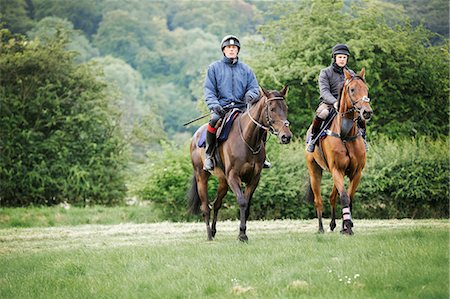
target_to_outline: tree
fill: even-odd
[[[99,12],[99,8],[98,1],[85,0],[71,1],[49,0],[33,0],[35,11],[35,16],[36,20],[40,20],[46,17],[52,16],[67,20],[74,24],[74,28],[83,31],[89,39],[95,34],[98,28],[98,25],[102,18],[101,14]]]
[[[1,39],[0,50],[0,117],[0,205],[56,204],[63,201],[81,205],[96,203],[110,204],[119,202],[124,198],[126,190],[124,178],[124,169],[126,161],[126,148],[116,120],[117,115],[108,104],[108,94],[105,83],[100,81],[92,69],[85,65],[76,65],[73,61],[73,54],[65,51],[66,41],[60,37],[43,45],[36,40],[29,41],[20,36],[11,35],[7,29],[1,29],[0,34]]]
[[[33,25],[33,9],[31,1],[21,0],[0,0],[0,22],[6,24],[6,28],[8,28],[11,32],[25,34]]]
[[[358,72],[362,67],[366,67],[366,79],[368,83],[375,113],[374,120],[369,124],[368,135],[385,134],[394,137],[405,135],[420,135],[445,136],[448,132],[448,79],[449,57],[447,45],[432,46],[429,39],[435,35],[422,27],[413,27],[395,6],[378,2],[358,3],[351,7],[345,6],[345,1],[333,1],[318,0],[282,4],[273,9],[282,17],[261,27],[263,41],[255,48],[254,69],[261,84],[280,86],[287,83],[291,86],[288,102],[293,130],[297,136],[304,134],[310,123],[319,100],[317,79],[321,68],[328,66],[331,61],[330,53],[333,45],[344,42],[348,44],[353,54],[349,62],[349,67]]]
[[[70,21],[56,17],[45,17],[38,22],[27,34],[30,39],[38,39],[42,42],[55,39],[58,34],[64,34],[68,40],[66,47],[67,50],[74,51],[78,54],[75,58],[75,61],[80,63],[89,61],[90,59],[99,55],[98,49],[94,48],[82,32],[74,29],[73,25]]]

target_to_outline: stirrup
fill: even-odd
[[[306,150],[311,153],[313,153],[315,148],[315,144],[311,142],[310,141],[307,145],[307,146]]]

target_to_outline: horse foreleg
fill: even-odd
[[[332,174],[333,180],[335,187],[339,193],[340,197],[340,201],[342,209],[342,218],[343,220],[341,233],[352,235],[353,234],[352,230],[353,224],[351,216],[350,205],[350,198],[345,188],[344,181],[344,174],[340,171],[335,169],[331,172]]]
[[[334,185],[332,191],[330,195],[331,215],[330,230],[333,232],[336,226],[336,201],[338,193],[338,191]]]
[[[225,179],[221,179],[220,181],[219,179],[219,183],[217,191],[217,197],[215,201],[214,202],[214,212],[211,230],[212,234],[212,237],[215,237],[216,231],[216,226],[218,215],[219,209],[220,209],[222,205],[222,201],[226,194],[228,190],[228,185]]]
[[[248,204],[247,198],[245,197],[243,192],[241,188],[241,179],[233,172],[235,171],[230,171],[228,178],[228,182],[231,189],[236,196],[237,200],[240,210],[240,230],[238,238],[240,241],[245,242],[249,240],[246,234],[246,216]]]
[[[352,177],[350,179],[348,191],[349,197],[349,209],[351,226],[349,229],[349,234],[353,234],[352,227],[353,227],[353,223],[351,218],[352,210],[352,206],[356,192],[356,191],[361,179],[362,171],[357,171],[355,175]]]
[[[254,176],[251,182],[246,185],[245,192],[244,194],[246,199],[247,199],[247,206],[245,216],[245,221],[248,221],[250,213],[250,208],[252,200],[253,195],[259,183],[260,178],[260,174]]]
[[[210,208],[208,202],[208,197],[207,184],[208,178],[200,177],[202,176],[197,176],[197,182],[198,194],[200,198],[201,202],[201,209],[204,219],[206,225],[208,241],[213,239],[211,228],[210,225]]]

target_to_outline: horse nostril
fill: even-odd
[[[288,144],[290,142],[291,138],[290,136],[282,135],[281,140],[282,143],[284,144]]]

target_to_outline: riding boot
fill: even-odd
[[[214,133],[209,130],[209,125],[208,128],[206,135],[206,141],[205,160],[204,169],[208,171],[210,171],[214,169],[214,161],[212,155],[215,146],[216,140],[216,136],[214,131]]]
[[[365,121],[361,120],[358,121],[358,125],[360,129],[360,131],[359,129],[361,136],[362,136],[365,147],[366,152],[367,152],[369,148],[368,145],[366,138],[366,125]]]
[[[307,145],[306,151],[313,153],[315,148],[315,143],[318,133],[319,135],[320,130],[323,120],[317,116],[316,116],[313,121],[312,124],[312,128],[311,137]]]

